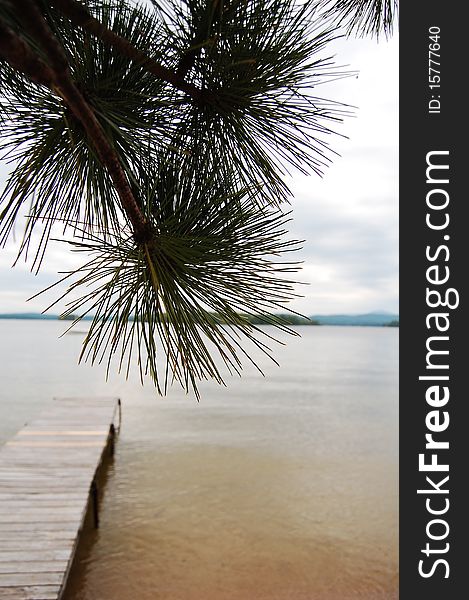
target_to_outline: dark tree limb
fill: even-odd
[[[54,84],[54,74],[50,68],[33,52],[26,42],[4,23],[0,17],[0,54],[12,67],[28,76],[28,78],[38,84],[53,88]]]
[[[158,63],[141,51],[136,48],[127,40],[106,27],[91,14],[86,7],[76,0],[49,0],[50,4],[54,6],[64,15],[68,17],[73,24],[80,27],[89,33],[97,37],[106,44],[116,49],[117,51],[160,79],[171,84],[176,88],[191,96],[194,100],[199,102],[204,100],[204,94],[202,90],[184,80],[184,76],[169,69]]]
[[[48,59],[49,65],[44,65],[41,60],[36,58],[31,50],[19,36],[10,30],[9,38],[14,48],[2,53],[11,64],[32,78],[37,82],[46,85],[57,93],[74,115],[81,123],[94,146],[101,164],[107,169],[120,199],[122,207],[132,226],[134,238],[140,243],[147,241],[151,235],[150,227],[133,193],[119,158],[107,137],[93,110],[71,78],[66,57],[60,45],[44,19],[34,0],[17,0],[15,7],[25,29],[39,44]],[[40,80],[32,76],[33,63],[31,57],[35,58],[41,74]],[[19,54],[15,54],[15,48],[19,50]]]

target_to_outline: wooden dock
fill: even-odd
[[[62,596],[88,510],[98,519],[96,477],[105,454],[114,443],[115,422],[121,404],[117,398],[63,398],[54,400],[53,405],[37,419],[27,425],[10,441],[0,448],[0,600],[58,600]]]

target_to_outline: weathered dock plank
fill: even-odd
[[[14,563],[24,569],[25,567],[24,563],[40,561],[57,561],[62,562],[67,561],[73,545],[71,540],[68,545],[64,545],[62,549],[57,549],[57,545],[48,546],[48,542],[43,543],[41,548],[37,545],[34,547],[29,546],[28,550],[13,550],[9,551],[5,550],[0,551],[0,568],[3,563]]]
[[[28,573],[51,573],[55,572],[62,573],[67,567],[67,562],[65,559],[61,561],[55,560],[44,561],[44,560],[37,559],[35,560],[29,560],[26,565]],[[24,573],[25,569],[25,565],[15,561],[7,562],[3,560],[0,564],[0,574],[9,574]]]
[[[114,398],[68,398],[55,400],[52,406],[33,422],[27,425],[0,449],[0,600],[59,600],[62,596],[92,495],[96,475],[106,449],[113,440],[114,424],[117,417],[118,400]]]
[[[0,588],[0,600],[56,600],[60,591],[60,586],[42,585],[40,586],[31,586],[9,587]]]

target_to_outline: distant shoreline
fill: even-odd
[[[332,315],[313,315],[308,318],[298,316],[294,314],[278,314],[273,316],[278,318],[279,323],[286,325],[305,326],[319,326],[323,325],[332,326],[360,326],[391,327],[399,327],[399,315],[383,313],[365,313],[367,314],[349,315],[344,314]],[[55,321],[60,320],[73,321],[74,317],[63,319],[58,315],[46,315],[39,313],[2,313],[0,316],[0,320],[40,320]],[[257,325],[267,324],[262,318],[255,315],[245,315],[251,323]],[[93,316],[87,316],[82,319],[84,321],[91,321]]]

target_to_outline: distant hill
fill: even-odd
[[[388,313],[366,313],[368,314],[350,315],[314,315],[310,317],[322,325],[347,326],[399,326],[399,315]]]

